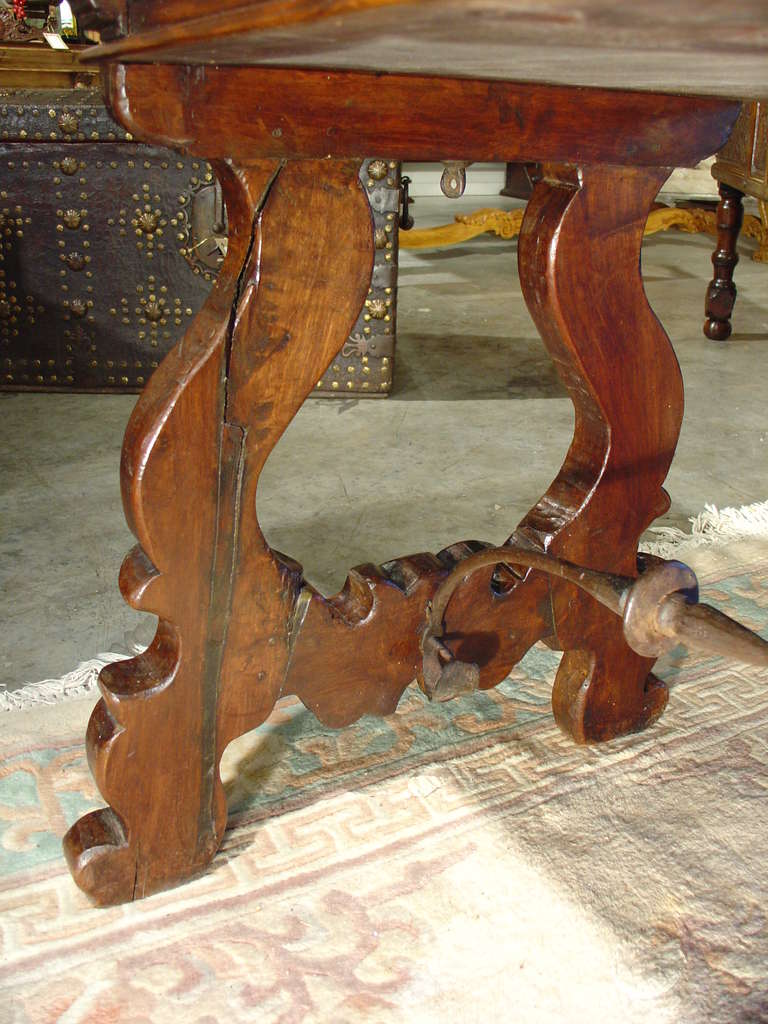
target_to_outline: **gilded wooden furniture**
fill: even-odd
[[[736,296],[733,274],[738,258],[736,247],[740,231],[758,239],[758,249],[752,258],[768,263],[768,104],[764,100],[745,103],[728,143],[718,154],[712,172],[719,185],[721,199],[717,213],[717,245],[712,257],[715,273],[707,292],[704,331],[709,338],[722,341],[729,337],[732,329],[730,320]],[[742,202],[744,194],[757,199],[760,217],[744,216]]]
[[[659,201],[650,212],[644,230],[646,236],[674,228],[689,233],[708,233],[717,236],[722,222],[729,232],[718,252],[727,247],[716,260],[717,277],[710,287],[711,300],[723,304],[725,297],[715,297],[714,293],[721,289],[727,293],[736,261],[735,245],[739,230],[733,235],[730,211],[738,204],[738,223],[741,234],[757,241],[758,247],[752,254],[752,260],[768,263],[768,210],[765,199],[759,200],[760,217],[742,214],[741,199],[743,193],[724,183],[721,188],[723,204],[717,213],[705,204],[669,205]],[[524,215],[523,209],[506,210],[494,207],[485,207],[468,213],[456,214],[453,223],[422,229],[416,228],[400,235],[400,246],[406,249],[423,249],[458,244],[488,232],[506,240],[517,238]],[[713,170],[716,175],[727,174],[725,156],[734,146],[729,140]],[[768,194],[765,183],[744,182],[742,175],[742,185],[752,190],[749,195]],[[500,194],[528,200],[531,189],[519,188],[514,194],[507,185]],[[734,287],[727,313],[729,318],[735,296]],[[714,339],[707,322],[704,332]],[[725,280],[722,275],[726,270],[730,276]]]
[[[400,236],[400,246],[405,249],[423,249],[458,244],[485,233],[490,233],[508,241],[519,236],[524,217],[524,209],[505,210],[489,207],[456,216],[453,223],[425,229],[414,229]],[[715,212],[704,207],[688,206],[668,206],[659,202],[650,212],[644,227],[644,236],[651,235],[674,228],[689,233],[707,232],[715,235],[717,218]],[[751,237],[762,236],[762,229],[758,222],[757,231],[752,224],[747,224]]]
[[[134,608],[159,615],[158,635],[144,655],[106,667],[86,740],[90,764],[108,807],[87,815],[70,828],[64,846],[76,882],[99,904],[135,899],[172,885],[205,868],[221,841],[228,813],[217,765],[230,740],[264,721],[279,698],[292,693],[326,723],[339,728],[366,713],[390,714],[414,677],[432,698],[496,685],[538,639],[564,651],[552,692],[555,720],[578,743],[607,740],[652,724],[667,703],[667,687],[651,673],[659,645],[683,634],[690,639],[692,576],[674,565],[638,575],[637,538],[670,502],[662,486],[675,450],[683,409],[682,380],[673,351],[643,292],[638,259],[647,213],[671,167],[692,165],[724,144],[739,113],[743,82],[715,88],[700,50],[724,46],[732,19],[697,19],[691,60],[648,67],[648,54],[616,53],[616,39],[648,38],[626,23],[639,15],[623,8],[610,19],[592,2],[564,29],[543,5],[449,0],[411,4],[360,0],[277,4],[224,0],[80,0],[80,14],[112,40],[98,50],[108,101],[117,119],[135,136],[210,160],[222,182],[231,228],[226,262],[202,311],[160,367],[137,404],[126,433],[121,476],[126,517],[138,541],[121,568],[120,590]],[[342,591],[328,598],[307,583],[297,562],[271,549],[258,527],[258,477],[275,443],[341,348],[367,299],[375,233],[358,170],[366,153],[387,151],[392,159],[534,161],[548,166],[528,204],[519,240],[519,272],[525,300],[575,406],[574,440],[551,487],[510,536],[507,560],[473,541],[352,570]],[[651,4],[655,38],[677,45],[674,29],[682,12]],[[738,67],[757,78],[768,70],[762,54]],[[697,636],[710,634],[711,621],[695,618]],[[558,39],[574,59],[557,62]]]

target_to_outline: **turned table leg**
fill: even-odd
[[[358,161],[309,161],[290,163],[270,160],[240,168],[218,163],[231,228],[228,255],[215,288],[187,335],[162,364],[138,403],[127,429],[122,458],[122,489],[126,517],[140,544],[127,557],[119,578],[123,594],[132,607],[159,615],[158,633],[149,649],[137,658],[106,667],[99,678],[102,696],[88,728],[87,749],[93,776],[110,806],[79,819],[65,837],[65,851],[76,881],[96,903],[108,904],[140,897],[175,884],[202,869],[219,845],[228,814],[218,764],[227,742],[265,720],[281,693],[292,649],[292,634],[300,620],[301,568],[271,552],[260,531],[256,514],[256,489],[260,472],[274,445],[347,336],[363,304],[370,281],[373,249],[371,213],[357,178]]]
[[[712,340],[725,341],[731,334],[732,329],[730,321],[737,293],[733,280],[733,272],[738,262],[737,243],[743,220],[742,192],[722,182],[719,187],[721,199],[717,211],[717,245],[711,257],[715,272],[706,292],[704,334]]]

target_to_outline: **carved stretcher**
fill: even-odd
[[[223,185],[231,233],[226,262],[208,301],[184,338],[155,373],[128,423],[121,468],[125,513],[138,542],[121,569],[120,588],[131,606],[160,616],[156,638],[144,655],[106,667],[86,740],[91,767],[108,807],[78,820],[65,837],[65,852],[77,883],[100,905],[134,899],[178,883],[205,868],[221,841],[228,815],[218,764],[229,741],[264,722],[279,698],[294,693],[325,723],[340,728],[366,713],[389,714],[415,677],[432,697],[496,685],[538,639],[565,651],[554,684],[552,708],[558,724],[579,743],[602,741],[648,726],[664,710],[668,688],[652,674],[655,655],[672,636],[730,637],[731,648],[764,658],[762,645],[714,615],[691,607],[693,582],[685,568],[658,569],[638,583],[637,538],[669,504],[662,486],[677,444],[683,408],[682,380],[674,353],[644,294],[638,258],[646,215],[671,167],[693,165],[725,143],[741,105],[731,98],[657,91],[609,91],[564,73],[565,85],[509,80],[510,55],[486,61],[487,77],[478,77],[476,57],[486,36],[510,41],[509,4],[446,3],[283,3],[80,0],[80,16],[112,38],[93,53],[103,63],[106,94],[116,118],[136,136],[210,159]],[[573,442],[553,483],[499,551],[472,542],[352,570],[341,593],[328,599],[304,581],[300,565],[269,548],[258,526],[258,475],[275,444],[346,338],[367,296],[373,249],[371,216],[358,179],[359,162],[369,152],[386,152],[395,160],[538,161],[546,166],[526,210],[519,241],[519,273],[525,300],[576,409]],[[418,74],[356,70],[361,29],[378,33],[385,61]],[[385,47],[407,7],[422,42],[406,56]]]

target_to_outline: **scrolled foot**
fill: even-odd
[[[653,660],[639,658],[625,650],[612,649],[599,653],[584,650],[568,651],[564,655],[556,677],[552,700],[554,717],[560,728],[580,744],[601,742],[646,729],[660,717],[666,707],[669,694],[667,684],[648,671]],[[621,686],[616,686],[616,679],[621,679]]]
[[[90,813],[78,820],[66,833],[63,843],[66,860],[76,883],[97,906],[109,906],[133,900],[136,883],[136,870],[135,859],[126,839],[122,822],[111,808],[104,808]]]
[[[90,813],[79,819],[67,832],[63,841],[65,857],[76,884],[95,905],[105,907],[132,901],[172,887],[201,873],[212,859],[218,847],[225,819],[220,809],[218,830],[194,852],[172,849],[169,841],[165,861],[140,856],[138,849],[129,842],[123,822],[112,808],[108,807]]]

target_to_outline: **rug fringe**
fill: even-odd
[[[713,505],[706,505],[704,511],[689,519],[692,527],[690,534],[673,527],[651,527],[649,531],[657,536],[657,540],[640,542],[640,550],[664,558],[680,557],[683,551],[710,547],[718,543],[726,543],[755,538],[768,539],[768,500],[739,507],[728,507],[720,509]]]
[[[689,520],[692,527],[691,534],[673,527],[653,527],[649,530],[659,539],[641,542],[640,547],[642,551],[665,558],[680,557],[685,550],[705,548],[712,545],[759,537],[768,540],[768,500],[744,506],[719,509],[713,505],[706,505],[704,511]],[[44,704],[50,705],[84,696],[96,691],[99,672],[107,664],[133,657],[145,649],[145,645],[132,643],[129,653],[106,652],[82,663],[59,679],[47,679],[40,682],[26,685],[19,690],[0,692],[0,712],[21,711]]]
[[[48,679],[26,685],[18,690],[0,692],[0,712],[24,711],[42,705],[53,705],[63,701],[84,697],[96,691],[98,678],[101,669],[110,663],[128,659],[142,652],[145,648],[139,645],[134,645],[130,653],[105,652],[79,664],[75,669],[57,679]]]

